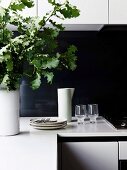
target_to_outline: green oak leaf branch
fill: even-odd
[[[0,2],[0,88],[8,90],[15,90],[19,88],[21,79],[24,77],[28,78],[30,84],[33,89],[39,88],[42,82],[41,79],[43,77],[47,79],[47,83],[52,83],[53,78],[54,76],[54,72],[57,70],[67,69],[72,71],[76,69],[76,62],[77,58],[76,53],[77,49],[76,46],[70,44],[66,50],[61,53],[58,51],[59,45],[57,38],[59,35],[60,31],[64,31],[65,28],[62,26],[62,21],[68,18],[70,19],[80,16],[80,11],[77,7],[70,4],[68,0],[66,0],[62,3],[56,0],[48,0],[49,4],[53,7],[52,10],[47,12],[44,16],[40,17],[34,16],[36,17],[23,17],[20,12],[27,8],[31,8],[35,5],[33,0],[12,0],[8,7],[6,8],[1,5],[2,0]],[[16,26],[18,34],[15,35],[13,30],[10,29],[9,25]],[[61,23],[57,23],[54,19],[54,16],[60,19]],[[46,24],[50,23],[51,27]]]

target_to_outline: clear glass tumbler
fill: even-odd
[[[77,118],[78,122],[78,124],[83,124],[84,123],[84,119],[86,114],[86,105],[76,105],[75,108],[75,117]]]
[[[88,104],[88,116],[90,119],[90,123],[95,123],[96,122],[96,118],[97,118],[99,114],[98,109],[98,104]]]

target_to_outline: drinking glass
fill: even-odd
[[[90,119],[90,123],[95,123],[96,122],[96,118],[97,118],[99,114],[98,109],[98,104],[88,104],[88,116]]]
[[[79,124],[83,124],[84,122],[84,120],[86,112],[86,105],[76,105],[75,108],[75,117],[77,117],[78,123]]]

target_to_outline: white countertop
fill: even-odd
[[[29,123],[30,117],[26,117],[28,118],[20,118],[20,131],[21,133],[19,135],[13,136],[0,137],[0,164],[1,170],[51,170],[56,170],[57,168],[57,134],[58,134],[63,137],[72,136],[76,137],[83,136],[85,137],[90,136],[127,136],[127,130],[118,131],[110,124],[109,124],[104,120],[100,120],[95,124],[85,123],[87,124],[81,125],[77,125],[77,123],[76,122],[70,123],[68,125],[65,129],[55,130],[37,130],[32,128],[34,127],[30,127]]]

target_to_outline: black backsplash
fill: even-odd
[[[55,72],[55,77],[52,85],[47,85],[44,79],[41,86],[37,91],[32,91],[25,81],[22,82],[20,92],[21,90],[21,101],[20,116],[57,116],[57,88],[63,87],[74,87],[75,91],[73,99],[73,116],[74,114],[74,108],[75,104],[79,104],[98,103],[100,115],[106,116],[107,115],[115,116],[118,115],[127,114],[127,66],[126,62],[127,54],[127,30],[121,31],[120,30],[114,31],[104,29],[100,32],[94,31],[74,31],[70,32],[66,31],[61,33],[58,39],[62,47],[62,49],[66,48],[69,44],[73,44],[77,46],[78,50],[77,54],[78,58],[77,64],[77,68],[74,72],[68,71]]]

